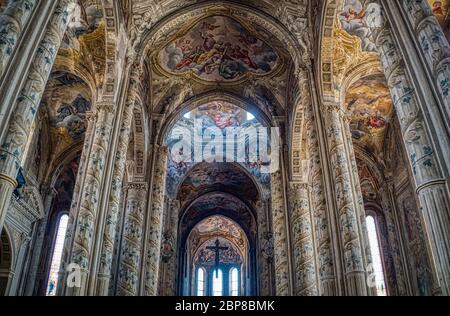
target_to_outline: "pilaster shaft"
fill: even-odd
[[[286,296],[290,295],[290,280],[288,248],[287,225],[283,184],[281,171],[271,174],[272,212],[273,229],[274,239],[274,257],[275,279],[276,296]]]
[[[163,220],[164,200],[166,181],[167,168],[168,150],[166,147],[160,147],[155,149],[153,180],[152,198],[151,200],[149,221],[147,225],[148,234],[147,235],[147,257],[145,271],[145,296],[156,296],[158,292],[158,285],[159,269],[161,248],[162,230]]]
[[[365,296],[369,294],[366,279],[366,266],[365,245],[363,237],[363,230],[360,221],[360,215],[363,211],[358,200],[351,173],[354,172],[351,163],[352,158],[346,147],[345,142],[347,141],[345,132],[345,128],[342,111],[338,104],[328,104],[322,108],[325,121],[330,159],[330,165],[334,182],[335,195],[338,211],[338,224],[344,263],[344,275],[346,286],[346,294],[353,296]]]
[[[335,260],[333,252],[332,236],[331,229],[332,231],[326,199],[326,195],[324,185],[324,176],[321,163],[321,155],[319,145],[319,140],[316,127],[313,124],[312,109],[306,112],[308,122],[306,130],[308,131],[307,138],[307,144],[310,157],[310,163],[311,171],[310,176],[312,188],[311,189],[311,206],[313,210],[314,217],[315,237],[318,256],[318,263],[319,279],[320,283],[319,290],[320,295],[327,296],[338,296],[335,268]]]
[[[72,249],[70,250],[69,263],[74,263],[80,265],[82,277],[81,287],[69,288],[65,290],[66,295],[82,296],[87,294],[88,273],[91,262],[92,248],[95,235],[95,228],[98,217],[99,200],[102,181],[105,172],[104,168],[109,145],[114,114],[114,107],[112,102],[109,101],[97,104],[98,118],[94,130],[91,152],[88,158],[85,180],[80,192],[80,202],[74,228],[74,235]]]
[[[123,239],[120,252],[118,281],[117,294],[123,296],[134,296],[138,295],[139,285],[140,268],[142,257],[142,242],[144,234],[145,204],[147,193],[147,185],[142,183],[130,183],[128,187],[123,235]]]
[[[119,212],[120,202],[126,165],[126,157],[130,139],[133,116],[133,111],[135,107],[141,73],[142,69],[140,65],[133,65],[132,70],[128,91],[129,91],[123,112],[122,122],[114,164],[114,168],[111,188],[109,196],[109,203],[107,207],[105,227],[103,232],[99,232],[102,237],[102,248],[100,258],[100,266],[97,275],[98,280],[96,287],[96,294],[100,296],[104,296],[108,295],[111,276],[112,260],[117,228]]]
[[[447,122],[448,127],[450,123],[450,45],[442,29],[427,0],[403,0],[401,4],[406,14],[411,27],[423,56],[427,64],[430,75],[434,80],[433,84],[439,92],[443,102],[442,110]]]
[[[289,213],[291,228],[292,248],[294,260],[294,274],[295,278],[294,295],[299,296],[318,296],[317,277],[315,255],[315,250],[311,212],[309,193],[309,188],[307,183],[291,183],[289,193]]]
[[[36,6],[38,0],[10,0],[4,12],[0,16],[0,80],[1,80],[14,53],[20,37]]]

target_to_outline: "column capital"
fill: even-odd
[[[337,113],[341,115],[341,116],[345,116],[345,112],[342,105],[338,102],[337,102],[325,101],[327,102],[322,102],[321,109],[323,113]]]
[[[129,190],[135,190],[144,191],[148,189],[148,184],[146,183],[138,183],[134,182],[132,183],[128,183],[126,187],[128,191]]]
[[[113,101],[111,100],[107,100],[109,101],[101,101],[96,104],[97,113],[105,112],[103,113],[112,114],[115,112],[115,105]]]

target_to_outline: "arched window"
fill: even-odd
[[[371,285],[376,287],[376,292],[378,296],[387,296],[386,287],[383,267],[381,253],[379,245],[379,238],[377,230],[376,221],[373,216],[370,215],[366,217],[366,222],[368,233],[371,252],[373,265],[373,273],[374,278],[369,279],[372,280],[376,283]]]
[[[205,271],[203,268],[199,268],[197,271],[197,296],[205,296],[205,287],[206,283],[205,278]]]
[[[62,257],[63,249],[66,235],[69,216],[67,215],[62,215],[60,218],[57,231],[56,239],[53,250],[52,254],[52,258],[49,275],[47,289],[47,293],[46,291],[47,296],[55,296],[56,294],[57,285],[59,273]]]
[[[231,296],[239,296],[239,272],[237,268],[232,268],[230,273],[231,277],[230,287],[231,291]]]
[[[213,277],[213,296],[223,296],[223,274],[221,269],[217,269],[219,270],[214,270]]]

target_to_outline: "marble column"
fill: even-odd
[[[5,139],[0,149],[0,231],[3,225],[9,205],[12,192],[16,185],[16,178],[21,162],[24,150],[29,138],[32,125],[49,76],[60,45],[69,21],[75,7],[73,0],[61,0],[56,9],[52,17],[47,30],[42,40],[32,61],[28,77],[14,107],[14,111],[11,117]]]
[[[289,296],[291,293],[290,275],[289,266],[287,226],[287,222],[285,204],[284,188],[281,171],[277,171],[276,173],[271,174],[271,194],[272,199],[271,203],[274,241],[274,255],[275,281],[276,296]]]
[[[417,41],[418,45],[427,64],[431,77],[435,80],[433,83],[439,92],[444,104],[442,108],[445,113],[447,124],[450,124],[450,45],[442,29],[427,0],[406,0],[401,2],[402,5]]]
[[[120,251],[118,280],[117,290],[117,294],[121,296],[137,296],[139,289],[140,266],[141,266],[144,229],[145,211],[147,191],[147,184],[143,183],[130,183],[127,188],[128,194],[127,193],[125,217],[122,242]]]
[[[430,122],[426,122],[426,113],[432,110],[427,108],[427,104],[421,104],[420,91],[415,89],[406,69],[402,55],[395,41],[391,27],[387,21],[383,21],[380,28],[373,29],[373,34],[391,93],[398,118],[400,122],[403,139],[415,182],[432,256],[432,263],[437,285],[437,291],[445,295],[450,295],[450,234],[450,198],[448,160],[448,146],[442,144],[449,141],[448,137],[440,137],[429,131]]]
[[[352,158],[346,147],[347,142],[345,129],[344,114],[339,104],[330,103],[325,105],[322,110],[325,121],[325,126],[327,134],[329,154],[338,213],[338,224],[344,263],[345,294],[352,296],[365,296],[370,294],[366,280],[366,263],[365,244],[363,234],[364,232],[360,221],[362,212],[351,173],[354,172],[351,163]]]
[[[114,105],[113,101],[103,101],[96,105],[98,116],[94,131],[91,151],[87,161],[86,175],[80,192],[80,202],[73,228],[74,234],[68,262],[80,265],[82,281],[80,288],[67,288],[65,294],[69,296],[83,296],[87,294],[87,288],[91,261],[92,249],[95,233],[95,228],[98,217],[100,192],[101,186],[105,171],[104,168],[110,142],[113,118],[114,118]]]
[[[118,221],[119,210],[126,164],[126,157],[128,150],[132,126],[133,114],[136,102],[142,69],[141,65],[135,64],[131,70],[130,84],[128,88],[128,94],[123,113],[121,128],[119,136],[117,149],[115,157],[113,175],[111,188],[109,196],[109,201],[108,208],[106,212],[106,219],[104,231],[99,233],[102,235],[102,248],[100,256],[100,266],[97,274],[96,295],[100,296],[104,296],[108,295],[112,269],[112,261]]]
[[[0,14],[0,79],[2,78],[5,72],[17,46],[20,37],[25,27],[30,19],[38,1],[39,0],[9,0],[6,9]]]
[[[289,197],[289,215],[291,227],[291,236],[294,261],[294,296],[318,296],[316,261],[314,239],[314,231],[312,222],[310,202],[309,185],[306,183],[293,182],[290,184]]]
[[[152,187],[152,192],[149,219],[147,226],[148,232],[146,240],[147,240],[147,255],[145,269],[145,287],[144,291],[146,296],[156,296],[158,292],[158,284],[160,257],[161,251],[162,230],[164,206],[164,199],[166,187],[167,161],[168,157],[168,151],[167,147],[156,147],[154,151],[154,167]]]

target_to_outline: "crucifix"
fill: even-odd
[[[213,247],[206,247],[206,249],[211,250],[215,252],[215,262],[216,278],[218,278],[218,270],[220,262],[220,251],[224,251],[230,249],[227,247],[220,246],[220,242],[218,238],[217,238],[215,242],[215,246]]]

